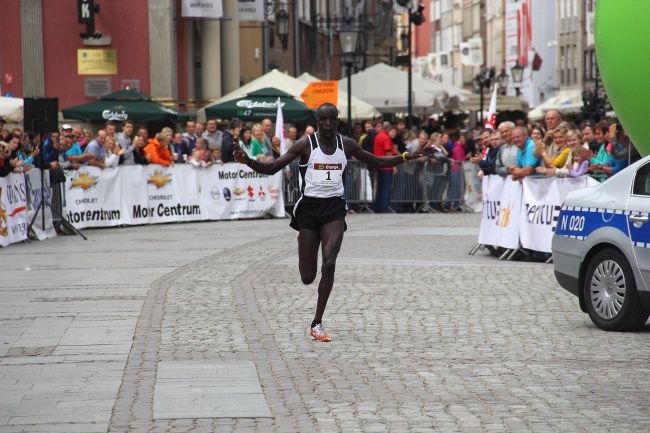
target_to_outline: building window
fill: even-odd
[[[591,55],[590,51],[586,51],[583,53],[584,59],[584,80],[587,81],[592,79],[593,78],[591,74]]]

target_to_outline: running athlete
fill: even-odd
[[[321,243],[322,255],[321,278],[318,288],[318,297],[315,315],[310,328],[311,335],[316,341],[327,342],[332,341],[323,328],[321,321],[333,286],[336,260],[341,246],[344,232],[347,228],[345,221],[347,206],[344,196],[343,173],[347,163],[346,154],[366,164],[372,168],[386,168],[417,159],[428,149],[429,145],[414,153],[405,152],[401,155],[377,157],[365,151],[355,142],[336,133],[338,124],[338,110],[333,104],[327,103],[320,106],[317,111],[317,132],[306,136],[297,141],[286,153],[274,161],[263,163],[250,158],[242,149],[238,148],[232,153],[236,161],[245,164],[258,173],[271,175],[281,170],[298,157],[302,182],[302,194],[294,208],[290,226],[299,232],[298,239],[299,270],[302,282],[307,285],[314,281],[317,273],[318,250]]]

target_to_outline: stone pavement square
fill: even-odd
[[[153,419],[199,418],[244,418],[273,417],[263,394],[254,363],[243,361],[233,362],[171,361],[163,361],[158,364],[156,386],[155,384]]]

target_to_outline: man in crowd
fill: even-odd
[[[387,212],[390,201],[393,171],[392,167],[390,168],[379,168],[376,172],[376,187],[375,200],[373,204],[373,211],[376,213],[383,213]],[[384,122],[382,126],[382,130],[378,133],[374,141],[373,155],[377,156],[392,156],[394,147],[393,142],[389,134],[394,128],[390,122]]]
[[[477,174],[478,177],[481,181],[485,175],[491,175],[496,174],[496,163],[498,156],[500,147],[503,145],[503,141],[501,137],[501,133],[497,130],[492,132],[488,131],[489,137],[485,139],[484,143],[486,143],[489,147],[485,157],[479,163],[480,168]],[[484,131],[480,134],[483,136]]]
[[[134,123],[130,120],[125,120],[122,125],[122,132],[115,134],[115,139],[117,143],[121,149],[128,149],[131,145],[132,142],[131,137],[134,127]]]
[[[116,124],[112,121],[107,121],[105,125],[105,129],[107,134],[107,138],[113,138],[115,141],[116,128]]]
[[[286,143],[287,149],[288,149],[294,144],[297,139],[297,128],[293,125],[289,127],[287,134]]]
[[[227,163],[234,162],[233,152],[238,148],[238,143],[239,135],[242,125],[242,121],[238,118],[233,118],[229,124],[228,130],[225,131],[222,136],[221,159],[223,163]]]
[[[205,124],[200,122],[197,122],[195,125],[195,134],[197,138],[200,137],[202,137],[205,131]]]
[[[137,137],[138,135],[142,139],[144,143],[148,143],[149,137],[147,128],[144,126],[140,126],[137,131]]]
[[[516,180],[522,179],[535,173],[535,168],[540,165],[540,159],[536,158],[533,154],[535,146],[533,141],[528,136],[526,128],[520,127],[515,127],[512,131],[512,142],[518,149],[516,162],[514,166],[508,167],[508,174],[512,175],[512,178]]]
[[[72,129],[72,145],[64,153],[64,159],[71,163],[83,164],[93,158],[94,158],[94,154],[84,154],[84,153],[79,143],[84,137],[83,128],[77,126]]]
[[[106,143],[107,134],[106,130],[99,130],[94,140],[91,141],[85,148],[84,155],[88,155],[88,160],[84,162],[84,166],[85,165],[95,166],[103,169],[105,168],[104,161],[105,163],[106,154],[105,141]]]
[[[272,139],[274,135],[273,122],[267,118],[262,121],[262,126],[264,133],[264,140],[266,144],[265,148],[266,150],[266,156],[272,158],[273,156],[272,150],[273,146]]]
[[[508,168],[516,165],[518,150],[517,146],[515,146],[512,140],[512,131],[514,127],[513,123],[509,121],[505,121],[500,124],[498,128],[503,144],[499,149],[496,162],[496,174],[502,177],[506,177],[509,175]]]
[[[189,158],[193,151],[196,146],[196,141],[199,136],[196,133],[196,122],[191,120],[186,123],[186,131],[182,135],[183,140],[184,144],[182,147],[181,152],[179,152],[179,158],[182,158],[182,154],[186,154],[188,156],[185,158]]]
[[[206,126],[206,130],[203,134],[203,138],[208,141],[208,145],[210,149],[217,147],[217,145],[222,146],[223,133],[217,129],[217,123],[216,119],[208,119]],[[223,151],[222,154],[223,157]]]

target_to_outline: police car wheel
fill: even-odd
[[[621,332],[633,330],[643,325],[648,317],[648,313],[644,311],[640,303],[633,274],[629,264],[623,254],[616,250],[606,249],[595,255],[590,262],[584,280],[584,297],[587,311],[593,323],[603,330]]]

